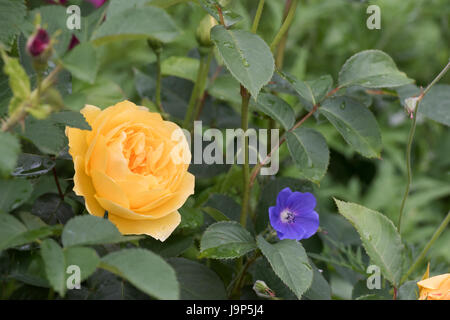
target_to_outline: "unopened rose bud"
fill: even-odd
[[[211,28],[218,24],[216,20],[211,16],[207,14],[201,21],[196,31],[196,38],[199,45],[205,47],[209,47],[213,46],[213,42],[211,40],[210,36]]]
[[[254,284],[253,289],[255,291],[256,295],[263,298],[267,298],[271,299],[275,298],[275,293],[269,288],[265,282],[261,280],[257,280]]]
[[[405,99],[405,108],[409,115],[412,120],[414,114],[418,103],[421,99],[420,95],[419,97],[412,97]]]
[[[33,57],[39,57],[45,53],[50,46],[50,38],[46,30],[41,28],[39,28],[36,32],[31,35],[27,42],[27,52]]]
[[[78,45],[80,42],[76,36],[74,35],[72,35],[71,41],[70,41],[68,49],[69,51],[73,49],[76,45]]]

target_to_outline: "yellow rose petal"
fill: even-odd
[[[181,217],[177,210],[167,215],[163,218],[155,220],[151,220],[139,221],[139,224],[135,221],[124,219],[115,215],[111,215],[109,218],[117,227],[122,234],[146,234],[156,239],[161,241],[165,241],[175,229],[181,221]]]

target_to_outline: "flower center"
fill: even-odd
[[[282,211],[280,216],[283,223],[288,223],[290,224],[295,222],[295,214],[289,211],[289,210],[286,210]]]

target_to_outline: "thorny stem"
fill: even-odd
[[[298,0],[293,0],[288,13],[280,29],[276,35],[274,39],[270,45],[270,48],[272,52],[274,51],[277,45],[281,40],[283,37],[287,32],[293,21],[294,15],[295,17],[295,12],[298,4]]]
[[[407,145],[406,154],[407,180],[405,191],[400,207],[398,224],[397,225],[399,234],[401,231],[401,226],[402,218],[407,198],[409,194],[410,188],[412,181],[411,156],[411,152],[414,135],[416,127],[417,113],[421,102],[424,97],[429,91],[446,73],[450,68],[450,61],[446,66],[426,88],[418,97],[418,99],[413,115],[413,117]]]
[[[432,237],[426,245],[422,251],[408,270],[405,274],[401,279],[400,283],[403,283],[409,276],[420,264],[430,248],[443,232],[447,227],[450,221],[450,211],[449,211],[444,219],[441,223],[440,225],[434,233]]]
[[[29,98],[5,121],[3,123],[1,129],[2,132],[6,132],[11,130],[18,123],[23,121],[27,114],[27,107],[35,107],[33,102],[36,101],[39,106],[39,95],[44,92],[53,84],[56,79],[58,74],[62,69],[61,65],[57,65],[48,76],[44,79],[42,81],[38,87],[39,89],[33,90]]]
[[[227,30],[228,28],[225,24],[225,23],[222,10],[220,6],[218,4],[216,7],[218,11],[220,22],[220,24],[224,26]]]
[[[247,260],[245,265],[243,267],[235,279],[233,285],[230,295],[230,297],[238,296],[241,288],[243,284],[244,277],[248,269],[256,260],[261,254],[262,253],[258,250],[257,250],[252,257]]]
[[[64,193],[62,191],[58,178],[57,173],[55,167],[54,168],[53,166],[52,171],[54,177],[55,183],[57,187],[58,193],[62,201],[64,201]]]

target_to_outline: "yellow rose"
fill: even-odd
[[[74,181],[74,190],[76,194],[84,197],[87,210],[91,214],[102,218],[107,210],[109,220],[114,223],[122,234],[146,234],[163,242],[180,223],[181,217],[177,211],[194,191],[195,177],[187,171],[191,157],[188,144],[180,128],[172,122],[163,120],[159,113],[151,113],[146,108],[138,106],[127,100],[102,110],[87,104],[81,111],[92,130],[84,130],[66,127],[66,132],[69,142],[69,152],[73,158],[75,170]]]
[[[448,274],[444,274],[422,280],[417,283],[419,290],[420,295],[419,300],[450,300],[450,273],[446,273]]]

